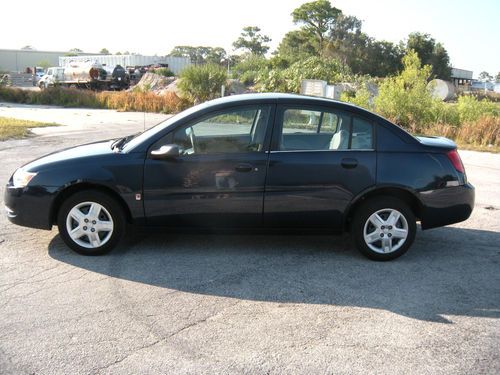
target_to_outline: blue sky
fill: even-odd
[[[2,4],[2,14],[19,14],[21,6],[23,22],[19,24],[19,17],[3,17],[0,26],[0,48],[19,48],[25,45],[31,45],[41,50],[66,50],[76,47],[93,53],[105,47],[113,52],[126,50],[146,54],[167,54],[174,45],[200,45],[221,46],[230,52],[232,42],[237,38],[243,26],[256,25],[272,38],[272,48],[276,47],[285,33],[294,27],[290,13],[305,0],[184,0],[170,1],[150,0],[143,2],[86,0],[75,2],[63,0],[49,0],[41,1],[26,0],[21,3],[8,0]],[[376,38],[397,42],[413,31],[427,32],[446,46],[455,67],[473,70],[476,77],[484,69],[495,76],[500,70],[500,0],[478,0],[474,1],[456,0],[399,0],[336,0],[331,3],[348,14],[352,14],[364,21],[364,31]],[[91,17],[92,9],[96,9],[95,15]]]

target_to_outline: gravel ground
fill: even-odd
[[[39,231],[11,225],[4,216],[0,216],[0,373],[59,374],[115,373],[124,374],[173,373],[277,373],[337,373],[496,374],[500,373],[500,178],[500,155],[462,151],[462,155],[470,180],[476,187],[476,206],[472,217],[465,223],[418,233],[414,246],[408,254],[393,262],[379,263],[366,260],[356,252],[347,237],[283,235],[195,235],[150,233],[130,235],[126,243],[110,254],[102,257],[83,257],[67,250],[56,231]],[[0,104],[0,116],[59,122],[70,126],[37,130],[38,136],[21,140],[0,142],[0,180],[6,182],[16,167],[34,158],[57,149],[99,139],[115,137],[142,130],[144,117],[142,113],[119,113],[112,111]],[[166,116],[146,114],[146,126],[150,126]]]

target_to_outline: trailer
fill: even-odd
[[[76,62],[64,67],[52,67],[48,68],[47,73],[39,80],[38,85],[41,89],[58,86],[74,88],[97,90],[121,90],[129,88],[130,82],[128,72],[122,66],[118,65],[112,68],[108,68],[97,62],[93,61],[87,61],[83,62]]]
[[[102,66],[113,67],[120,64],[122,67],[132,69],[151,66],[159,66],[168,67],[173,73],[177,75],[185,68],[191,65],[191,61],[188,57],[166,56],[155,56],[133,55],[128,54],[126,55],[97,55],[63,56],[59,57],[59,66],[66,67],[76,63],[84,63],[88,61],[96,62],[102,65]]]

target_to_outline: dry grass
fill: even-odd
[[[87,90],[83,90],[64,88],[60,87],[50,88],[43,91],[30,91],[17,88],[4,87],[0,87],[0,101],[28,104],[59,105],[57,106],[114,109],[121,111],[138,111],[164,113],[175,113],[185,108],[190,104],[180,98],[174,93],[168,93],[165,95],[157,95],[150,92],[132,91],[110,92],[95,92]]]
[[[30,134],[29,129],[36,127],[56,126],[59,124],[51,123],[47,123],[16,119],[3,117],[0,117],[0,141],[16,138],[21,138]]]
[[[461,125],[457,126],[446,124],[435,124],[424,129],[424,133],[428,135],[440,135],[454,140],[459,144],[483,149],[489,149],[500,148],[500,117],[484,116],[477,120],[466,122]]]
[[[139,92],[141,91],[127,92],[123,91],[121,92],[103,92],[95,94],[97,100],[104,108],[115,109],[121,111],[136,111],[147,112],[170,113],[175,113],[180,111],[186,107],[187,103],[178,97],[175,93],[171,92],[161,96],[151,92]]]

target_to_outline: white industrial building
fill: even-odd
[[[22,49],[0,49],[0,71],[21,73],[26,71],[27,68],[33,69],[33,67],[43,64],[47,64],[51,66],[58,66],[59,62],[59,57],[68,53],[68,51],[46,51]],[[84,53],[87,55],[97,55],[99,54]]]
[[[107,55],[87,53],[79,53],[78,56],[64,56],[69,52],[65,51],[50,51],[6,49],[0,49],[0,71],[19,73],[26,72],[27,68],[31,69],[42,64],[52,66],[65,66],[69,65],[71,61],[79,62],[84,61],[96,61],[109,67],[113,67],[119,64],[124,67],[133,66],[145,66],[157,64],[162,64],[167,65],[177,75],[182,69],[191,64],[190,59],[186,57],[158,56],[126,55]]]
[[[463,69],[453,68],[451,70],[451,78],[452,82],[455,86],[456,87],[465,86],[469,86],[472,84],[473,78],[473,71]]]

